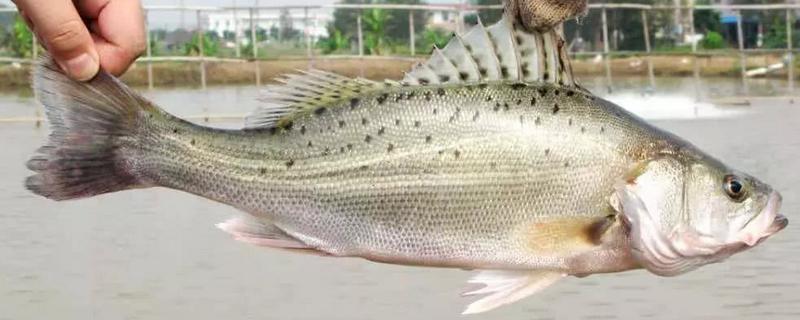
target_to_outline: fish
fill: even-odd
[[[481,22],[463,35],[458,34],[442,49],[434,48],[430,59],[413,67],[401,81],[376,82],[313,69],[286,75],[265,90],[262,107],[246,119],[243,130],[205,127],[170,115],[104,71],[88,82],[71,81],[50,58],[42,58],[36,65],[32,77],[35,95],[45,108],[51,131],[49,139],[26,164],[34,173],[24,183],[31,192],[55,200],[80,199],[118,191],[156,187],[175,189],[233,206],[243,213],[217,225],[236,240],[258,246],[329,257],[354,257],[390,264],[475,270],[464,296],[478,298],[466,307],[464,314],[484,312],[523,299],[570,276],[576,277],[643,269],[660,276],[677,276],[756,246],[785,227],[789,219],[780,214],[781,194],[755,177],[728,166],[688,142],[649,123],[583,88],[573,76],[564,43],[558,31],[526,31],[507,17],[486,28]]]

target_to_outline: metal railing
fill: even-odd
[[[201,87],[207,87],[207,62],[226,62],[249,63],[260,60],[256,24],[260,14],[266,11],[300,10],[304,12],[303,22],[306,28],[314,18],[309,15],[309,11],[332,10],[366,10],[375,9],[408,11],[409,29],[409,54],[404,58],[415,58],[417,53],[416,42],[417,30],[414,29],[414,11],[453,12],[458,18],[455,25],[458,32],[465,31],[465,13],[481,10],[501,10],[503,6],[453,5],[349,4],[334,4],[313,6],[254,6],[232,7],[184,6],[146,6],[144,9],[147,28],[147,49],[144,56],[137,61],[146,64],[148,88],[154,88],[152,64],[167,61],[198,63]],[[652,87],[656,84],[651,56],[664,53],[654,50],[651,36],[653,24],[648,18],[655,12],[666,10],[683,10],[691,13],[688,17],[694,17],[695,12],[706,10],[725,10],[734,12],[737,18],[736,45],[735,52],[738,53],[743,92],[748,94],[746,57],[751,54],[787,54],[788,85],[790,92],[794,90],[794,54],[796,50],[792,42],[795,10],[800,10],[799,4],[744,5],[701,5],[683,6],[628,4],[589,4],[589,11],[599,11],[602,34],[602,50],[570,53],[574,56],[596,55],[602,57],[604,65],[606,81],[610,89],[613,83],[611,58],[616,55],[631,55],[644,57],[647,64],[647,76]],[[154,56],[151,44],[150,14],[154,12],[174,11],[195,13],[196,23],[193,31],[202,41],[206,28],[203,23],[203,16],[215,12],[247,12],[248,17],[244,19],[234,18],[235,30],[235,57],[208,56],[204,51],[204,45],[198,45],[198,56]],[[777,49],[746,48],[742,23],[742,11],[785,11],[786,33],[786,47]],[[644,50],[631,50],[623,51],[611,49],[608,12],[613,10],[638,10],[641,19]],[[325,58],[366,58],[362,17],[359,13],[354,22],[357,31],[356,38],[357,54],[329,56]],[[719,54],[719,51],[701,49],[693,41],[690,53],[694,58],[694,76],[700,78],[697,56]],[[309,32],[305,30],[303,37],[305,56],[311,63],[320,57],[315,53],[314,45]],[[0,57],[0,62],[13,63],[28,63],[36,58],[38,46],[33,36],[33,57],[29,59],[17,57]],[[248,57],[241,52],[242,36],[248,37],[252,47]],[[241,20],[249,20],[249,34],[239,33]],[[259,63],[254,63],[255,84],[261,85]],[[695,39],[694,21],[690,21],[688,33],[690,38]],[[0,8],[0,12],[14,12],[14,8]]]

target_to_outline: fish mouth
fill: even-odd
[[[739,236],[739,240],[752,247],[756,245],[772,235],[784,229],[788,224],[788,219],[784,215],[778,214],[782,201],[782,197],[777,191],[773,191],[768,198],[767,204],[758,215],[743,228]]]

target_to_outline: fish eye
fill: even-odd
[[[727,175],[724,180],[724,189],[726,193],[731,199],[736,200],[740,200],[744,197],[745,193],[744,185],[740,179],[734,175]]]

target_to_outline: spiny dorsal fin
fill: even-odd
[[[443,50],[436,50],[428,61],[419,65],[406,75],[404,82],[410,85],[504,80],[527,82],[546,82],[568,86],[578,86],[574,79],[565,46],[559,29],[542,32],[529,32],[511,22],[509,18],[505,17],[493,25],[485,28],[480,22],[463,36],[455,35]]]
[[[361,78],[350,78],[328,72],[313,69],[308,71],[301,71],[297,74],[290,74],[276,80],[283,84],[267,86],[265,91],[260,100],[265,104],[245,119],[245,128],[251,129],[258,128],[267,128],[279,125],[281,121],[289,121],[288,115],[300,114],[306,112],[311,112],[320,107],[326,106],[346,98],[360,95],[364,92],[374,90],[381,87],[380,83]],[[384,85],[397,85],[397,83],[388,82]]]

